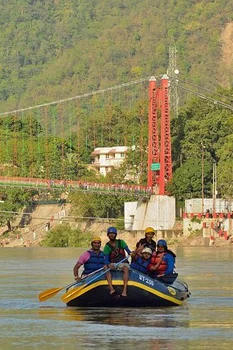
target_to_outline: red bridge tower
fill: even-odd
[[[170,123],[169,94],[169,85],[168,76],[164,75],[161,80],[159,87],[155,78],[156,77],[151,77],[149,83],[149,128],[148,151],[148,178],[147,185],[153,188],[153,192],[157,194],[164,195],[166,192],[166,184],[172,177],[172,169],[171,146]],[[159,130],[159,123],[160,125],[160,133]]]

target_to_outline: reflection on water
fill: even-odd
[[[141,347],[141,341],[145,342],[142,348],[149,349],[173,349],[172,339],[167,339],[169,331],[173,336],[176,329],[189,327],[189,317],[187,308],[180,308],[180,310],[172,308],[158,309],[139,309],[133,310],[132,308],[126,309],[114,309],[101,308],[97,309],[87,308],[66,308],[62,310],[42,308],[38,312],[38,316],[40,320],[53,320],[66,322],[76,327],[76,333],[75,338],[84,348],[111,349],[118,349],[127,344],[127,348],[131,349]],[[160,347],[160,343],[159,339],[163,339],[162,343],[163,347]],[[154,345],[154,339],[158,339],[158,343]],[[70,332],[72,329],[71,327],[67,335],[72,336]]]
[[[76,249],[31,248],[27,249],[7,248],[1,249],[0,294],[0,340],[1,344],[0,349],[6,350],[27,348],[46,350],[50,349],[65,350],[82,349],[121,350],[154,349],[158,350],[169,349],[173,350],[202,349],[215,349],[228,350],[232,349],[233,337],[233,291],[233,271],[225,267],[232,264],[232,248],[216,249],[208,248],[195,248],[177,249],[177,268],[181,278],[187,282],[192,293],[191,297],[185,306],[153,309],[145,308],[138,309],[118,308],[109,309],[105,308],[68,308],[59,300],[64,290],[44,303],[39,303],[37,297],[38,293],[52,287],[62,287],[72,282],[72,269],[75,262],[82,250]]]
[[[90,322],[98,324],[117,325],[123,325],[129,327],[158,327],[162,328],[165,327],[169,328],[174,327],[188,327],[189,323],[188,308],[184,306],[185,312],[182,306],[182,312],[179,316],[179,312],[171,308],[152,309],[146,308],[147,309],[117,308],[110,308],[112,309],[104,308],[73,308],[65,308],[61,313],[56,309],[40,308],[37,315],[41,318],[48,318],[49,317],[57,319],[57,318],[65,320]]]

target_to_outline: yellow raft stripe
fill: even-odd
[[[128,286],[132,286],[137,287],[144,290],[149,292],[163,299],[173,302],[174,304],[181,305],[183,304],[183,302],[173,297],[158,291],[150,287],[145,285],[138,282],[132,281],[128,281]],[[100,280],[102,281],[98,281],[82,289],[78,295],[76,296],[78,297],[95,288],[99,286],[108,285],[108,282],[105,280]],[[123,281],[119,280],[113,280],[112,283],[114,285],[123,285]]]

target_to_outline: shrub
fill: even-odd
[[[62,224],[57,226],[53,229],[50,230],[47,234],[45,238],[41,243],[41,246],[46,247],[86,247],[90,245],[90,242],[92,234],[89,232],[84,232],[80,229],[72,229],[68,223],[64,223]]]

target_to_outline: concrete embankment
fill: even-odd
[[[0,235],[0,242],[1,246],[10,247],[20,247],[39,246],[40,242],[44,239],[49,229],[53,228],[57,225],[61,223],[63,219],[67,214],[69,210],[69,206],[65,206],[50,204],[52,205],[40,205],[36,206],[34,211],[27,215],[27,222],[22,228],[20,223],[25,216],[25,212],[21,214],[14,223],[14,226],[17,228],[11,233],[6,233],[7,228],[4,227]]]
[[[39,247],[41,242],[45,237],[48,231],[61,223],[64,219],[69,222],[69,217],[70,206],[66,205],[64,206],[52,204],[54,205],[38,205],[32,213],[26,226],[17,228],[16,233],[4,234],[6,230],[5,226],[0,232],[0,243],[2,247]],[[209,237],[203,237],[203,233],[200,231],[198,235],[183,235],[183,221],[177,221],[173,230],[157,230],[155,240],[162,238],[166,239],[170,247],[185,246],[220,246],[233,244],[231,239],[226,241],[222,238],[216,238],[212,242]],[[114,226],[114,222],[110,220],[104,222],[91,220],[79,222],[72,220],[70,223],[73,228],[77,227],[85,232],[90,232],[94,235],[100,236],[102,240],[102,246],[107,242],[108,238],[106,233],[108,226]],[[130,249],[134,249],[136,244],[144,235],[144,230],[131,231],[119,230],[118,238],[125,240]],[[20,222],[21,217],[16,220]]]

